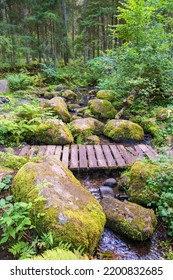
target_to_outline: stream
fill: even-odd
[[[105,228],[100,241],[98,245],[98,250],[104,254],[105,252],[113,253],[116,259],[121,260],[158,260],[164,258],[164,253],[163,249],[160,244],[160,243],[166,239],[166,233],[162,224],[159,220],[157,227],[153,235],[150,239],[142,242],[134,241],[119,235],[113,232],[109,228]],[[99,201],[100,198],[98,193],[99,189],[98,187],[102,185],[105,180],[109,178],[118,178],[119,174],[118,171],[113,171],[109,174],[99,171],[95,171],[93,172],[79,172],[74,174],[77,178],[96,198]],[[117,189],[116,193],[120,192]]]

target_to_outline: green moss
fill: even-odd
[[[40,144],[53,145],[63,145],[73,143],[73,137],[70,131],[66,125],[62,123],[58,120],[51,119],[39,125],[36,132],[34,136],[34,141]]]
[[[106,119],[110,119],[114,118],[117,113],[116,109],[112,106],[111,102],[107,101],[108,100],[95,99],[94,100],[90,100],[88,104],[89,108],[90,109],[92,114],[99,118]]]
[[[157,123],[156,124],[156,119],[154,118],[150,118],[143,120],[141,123],[141,125],[146,132],[149,133],[154,136],[158,133],[159,129],[160,129]]]
[[[130,140],[134,140],[138,141],[143,139],[144,135],[144,133],[143,129],[139,125],[126,120],[110,120],[105,126],[104,130],[104,134],[115,141],[119,142],[122,141]]]
[[[146,188],[146,182],[149,177],[154,176],[159,169],[160,168],[156,165],[152,164],[148,164],[141,161],[136,161],[131,168],[130,173],[130,186],[128,190],[128,193],[130,197],[130,200],[139,204],[146,205],[154,200],[158,200],[158,194],[154,193],[150,189]]]
[[[87,191],[67,168],[55,157],[49,158],[49,160],[45,157],[37,163],[28,163],[19,170],[13,181],[12,188],[12,192],[16,201],[32,202],[31,217],[33,223],[39,233],[44,232],[51,231],[56,245],[61,241],[68,242],[72,244],[74,248],[78,248],[80,245],[85,248],[85,251],[91,253],[97,244],[101,236],[105,222],[105,216],[100,205],[94,197]]]
[[[106,100],[111,101],[114,99],[115,94],[110,90],[102,90],[98,91],[96,96],[98,99],[102,99]]]
[[[67,107],[67,105],[63,99],[64,98],[59,97],[55,97],[50,100],[46,102],[45,107],[51,107],[54,112],[59,116],[60,116],[63,121],[67,123],[70,121],[71,117]]]
[[[156,113],[156,119],[159,120],[167,120],[173,118],[173,109],[167,108],[161,108],[157,109],[155,113]]]
[[[107,226],[111,228],[114,231],[127,237],[135,240],[142,241],[148,239],[153,233],[157,223],[156,217],[153,210],[147,209],[140,206],[134,203],[128,202],[122,202],[118,200],[113,198],[108,197],[103,199],[102,203],[107,219]]]

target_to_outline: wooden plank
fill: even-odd
[[[119,151],[117,147],[115,146],[117,145],[111,145],[109,146],[112,152],[113,156],[116,161],[118,166],[121,167],[127,166],[126,165],[126,164]]]
[[[31,146],[30,150],[27,152],[27,156],[30,157],[36,156],[38,151],[38,146]]]
[[[133,156],[137,157],[138,155],[138,153],[134,146],[126,146],[126,150],[128,150]]]
[[[113,157],[110,149],[108,145],[102,145],[102,149],[108,165],[109,167],[113,167],[117,166],[116,162]]]
[[[45,152],[45,155],[51,155],[49,156],[54,155],[56,146],[54,145],[50,145],[48,146],[47,147],[47,148]]]
[[[134,147],[137,152],[137,158],[144,158],[144,154],[142,150],[137,146],[139,145],[134,145]]]
[[[147,147],[154,155],[156,160],[158,158],[158,154],[157,154],[156,150],[149,145],[147,145]]]
[[[122,156],[127,164],[128,165],[132,165],[134,163],[135,159],[135,157],[131,154],[130,156],[128,152],[123,145],[118,144],[117,147]]]
[[[79,168],[78,167],[78,146],[76,145],[71,145],[71,149],[70,162],[70,168],[75,169]]]
[[[94,149],[92,145],[86,145],[87,154],[88,160],[88,166],[91,168],[96,168],[98,167],[97,162],[95,155]]]
[[[41,156],[46,154],[45,153],[45,152],[47,148],[48,147],[43,145],[41,146],[37,146],[39,147],[37,155]]]
[[[157,159],[157,156],[149,149],[147,145],[142,144],[138,144],[138,147],[151,159]]]
[[[102,168],[106,168],[107,166],[107,164],[103,153],[102,148],[100,145],[94,145],[96,155],[97,159],[98,166]]]
[[[70,148],[69,150],[69,144],[68,146],[64,146],[63,148],[62,161],[65,166],[68,167],[69,161],[69,152]]]
[[[19,156],[27,155],[28,151],[30,150],[31,146],[27,145],[28,146],[24,146],[19,153]]]
[[[84,168],[88,168],[88,162],[87,157],[86,146],[84,145],[79,145],[79,166],[81,169]]]
[[[61,159],[62,150],[62,146],[56,146],[55,153],[56,156],[60,159]]]

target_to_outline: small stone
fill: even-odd
[[[114,197],[114,194],[113,189],[107,186],[101,186],[99,187],[102,198],[110,196],[108,197]]]
[[[108,179],[104,181],[103,185],[106,186],[108,186],[112,188],[116,187],[117,183],[116,179],[112,178],[108,178]]]

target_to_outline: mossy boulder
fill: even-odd
[[[148,188],[146,188],[146,184],[148,179],[152,176],[153,176],[159,171],[159,167],[157,165],[153,164],[146,163],[141,161],[136,161],[131,168],[130,172],[129,173],[130,179],[128,182],[129,186],[128,190],[128,194],[130,198],[130,200],[136,203],[143,205],[147,205],[147,204],[158,200],[158,193],[155,193]]]
[[[96,135],[89,135],[91,136],[86,136],[86,140],[87,144],[90,144],[95,145],[100,144],[100,138]]]
[[[60,241],[71,243],[74,248],[81,246],[85,248],[85,252],[92,253],[98,242],[104,229],[105,217],[101,206],[98,202],[90,193],[74,176],[70,170],[68,170],[56,156],[46,156],[36,162],[30,162],[24,165],[18,172],[14,178],[11,190],[14,197],[14,201],[32,202],[31,217],[33,223],[39,233],[51,231],[53,235],[55,246],[59,244]]]
[[[98,118],[105,119],[110,119],[114,118],[117,113],[116,109],[113,106],[108,100],[97,99],[93,99],[89,101],[88,106],[92,114]]]
[[[164,120],[162,121],[167,120],[173,118],[173,109],[167,108],[160,108],[156,110],[156,119],[159,120]]]
[[[89,131],[97,135],[102,134],[104,128],[104,124],[101,122],[95,119],[96,118],[83,118],[77,119],[71,122],[70,125],[72,128],[72,133],[74,134],[83,133]]]
[[[99,99],[101,99],[111,101],[114,99],[114,93],[110,90],[99,90],[97,93],[96,97]]]
[[[157,123],[155,118],[148,118],[146,119],[141,122],[141,126],[142,126],[145,132],[149,133],[154,136],[156,135],[159,130],[159,127]]]
[[[54,119],[50,119],[40,124],[37,129],[34,135],[34,139],[35,143],[39,144],[54,145],[63,145],[73,143],[74,141],[73,137],[71,133],[66,124],[61,121],[61,120]]]
[[[45,99],[49,99],[50,100],[56,96],[55,92],[53,92],[45,91],[44,93],[44,97]]]
[[[112,120],[108,121],[104,128],[104,135],[112,139],[117,142],[125,141],[130,140],[138,141],[143,140],[144,136],[144,132],[142,128],[142,127],[137,124],[127,120]]]
[[[107,226],[115,232],[123,235],[129,238],[140,241],[146,240],[152,236],[157,223],[157,220],[153,210],[145,208],[141,206],[134,203],[128,202],[121,202],[120,200],[110,197],[103,197],[101,204],[106,215],[107,221]]]
[[[60,116],[61,119],[66,123],[68,123],[69,122],[71,117],[67,107],[67,105],[63,98],[61,97],[55,97],[47,101],[44,105],[44,107],[48,107],[52,108],[52,109],[56,115]]]
[[[67,99],[67,100],[71,100],[79,98],[78,97],[78,95],[74,92],[71,90],[66,90],[61,92],[61,96]]]

